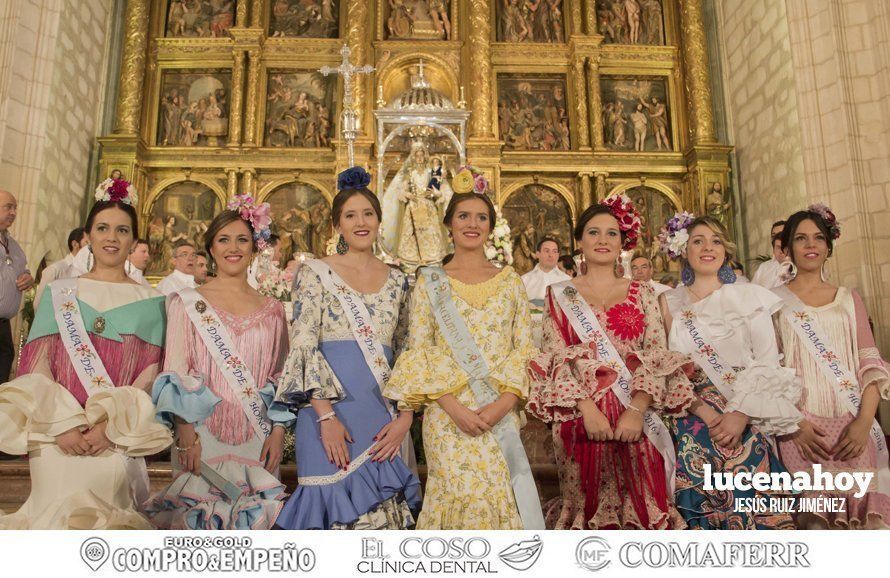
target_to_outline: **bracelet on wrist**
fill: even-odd
[[[642,410],[631,404],[628,404],[627,409],[629,409],[637,412],[641,414],[643,413]]]
[[[331,411],[316,419],[317,423],[334,419],[336,419],[336,415],[335,411]]]
[[[178,446],[179,445],[174,445],[174,449],[179,453],[183,453],[197,446],[200,442],[200,436],[198,432],[195,432],[195,439],[192,444],[188,447],[183,448]],[[178,439],[177,442],[178,444]]]

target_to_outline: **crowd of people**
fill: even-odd
[[[734,244],[719,220],[676,214],[658,236],[665,254],[679,262],[682,285],[672,288],[651,282],[652,262],[639,255],[631,261],[632,279],[625,277],[620,257],[639,242],[641,221],[630,199],[616,195],[583,211],[573,231],[581,262],[560,257],[559,242],[548,238],[537,244],[537,267],[522,278],[510,267],[497,268],[484,255],[497,210],[464,167],[455,178],[444,219],[454,250],[442,267],[421,267],[412,288],[406,275],[374,256],[382,209],[365,170],[356,167],[341,173],[330,216],[338,237],[337,254],[304,262],[293,281],[291,320],[279,300],[259,294],[250,284],[251,262],[273,241],[268,208],[239,195],[210,223],[201,249],[183,243],[173,251],[173,273],[154,289],[131,275],[139,234],[131,187],[115,182],[99,192],[82,231],[70,238],[71,269],[86,245],[89,266],[75,277],[57,271],[44,288],[15,379],[0,385],[0,452],[28,456],[33,490],[21,510],[0,516],[0,528],[323,529],[703,529],[886,528],[890,522],[887,445],[875,417],[880,398],[890,398],[890,374],[876,346],[863,301],[854,289],[830,284],[823,272],[840,232],[836,217],[822,204],[796,212],[773,229],[777,263],[761,275],[775,288],[742,282]],[[846,511],[804,513],[736,508],[736,500],[783,496],[778,489],[711,488],[709,474],[810,472],[817,466],[832,472],[873,472],[868,492],[803,490],[799,495],[845,497]],[[559,475],[560,496],[543,505],[519,434],[524,411],[550,425]],[[33,284],[21,250],[7,232],[15,216],[15,198],[0,192],[1,278],[5,324],[17,311],[21,291]],[[150,495],[144,457],[172,447],[173,481]],[[290,495],[278,475],[286,430],[294,431],[298,484]],[[422,494],[409,431],[421,414],[427,480]],[[201,281],[194,267],[202,248],[213,274]]]

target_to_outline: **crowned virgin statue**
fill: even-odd
[[[424,142],[415,141],[410,155],[386,189],[383,198],[383,243],[386,250],[397,257],[403,263],[410,266],[422,266],[440,263],[448,251],[447,232],[443,224],[444,209],[452,196],[452,191],[445,177],[443,164],[440,158],[431,159]]]

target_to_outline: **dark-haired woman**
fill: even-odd
[[[157,528],[227,530],[270,529],[284,504],[285,488],[278,478],[285,430],[295,417],[279,404],[273,403],[274,385],[287,352],[287,327],[282,303],[257,292],[248,285],[247,270],[253,257],[269,238],[268,204],[255,205],[249,197],[238,196],[212,221],[205,235],[205,248],[214,265],[216,276],[198,289],[185,288],[169,298],[167,309],[168,318],[167,351],[163,369],[152,389],[158,419],[175,429],[174,481],[146,504],[146,512]]]
[[[405,463],[414,457],[401,454],[413,417],[412,410],[399,411],[380,393],[389,376],[391,363],[406,339],[408,282],[405,275],[374,257],[373,248],[380,222],[380,206],[376,196],[366,188],[371,176],[359,167],[342,172],[338,180],[340,190],[332,205],[332,221],[339,237],[337,255],[306,262],[299,270],[293,291],[294,308],[291,345],[278,391],[278,400],[299,409],[295,431],[298,486],[279,517],[276,525],[286,529],[405,529],[413,526],[420,504],[419,481]]]
[[[773,290],[784,302],[777,324],[787,366],[795,369],[804,387],[799,406],[803,416],[797,435],[780,438],[779,447],[781,458],[790,471],[812,471],[816,463],[829,472],[871,472],[875,474],[868,492],[857,496],[857,491],[813,491],[805,493],[805,497],[845,498],[845,511],[797,514],[796,521],[800,528],[859,529],[887,528],[890,524],[890,474],[886,440],[874,417],[881,397],[890,398],[890,374],[876,346],[863,301],[855,290],[829,283],[823,271],[840,231],[834,215],[825,205],[814,205],[789,217],[781,238],[782,248],[789,256],[794,277],[786,284]]]
[[[670,349],[690,357],[695,364],[689,368],[692,379],[674,382],[664,397],[662,414],[669,418],[677,449],[677,465],[675,503],[689,526],[695,529],[794,529],[790,514],[768,507],[770,496],[789,492],[715,485],[715,475],[785,472],[768,436],[795,432],[800,415],[795,406],[800,393],[792,371],[781,367],[772,318],[781,303],[772,292],[752,283],[738,284],[730,265],[736,251],[723,225],[713,217],[682,214],[669,220],[662,240],[672,258],[682,258],[683,286],[663,293],[660,297]],[[755,506],[743,508],[736,507],[739,499]]]
[[[0,387],[0,450],[12,454],[28,454],[31,477],[31,494],[18,513],[0,517],[0,529],[151,529],[149,522],[137,512],[137,505],[148,496],[148,480],[142,456],[160,452],[173,442],[167,429],[154,421],[154,408],[147,390],[156,376],[164,342],[164,299],[157,291],[129,280],[124,265],[138,235],[136,214],[125,188],[96,204],[90,212],[85,227],[92,249],[91,270],[79,278],[54,281],[46,288],[21,357],[18,378]]]
[[[625,279],[617,272],[622,250],[631,250],[637,242],[641,221],[635,209],[626,197],[615,196],[605,203],[590,207],[580,218],[574,234],[586,265],[575,279],[550,285],[545,304],[543,352],[529,363],[528,372],[533,385],[527,409],[546,422],[553,423],[552,434],[559,471],[560,497],[546,507],[548,529],[674,529],[686,526],[672,503],[673,445],[668,431],[649,407],[663,396],[666,376],[678,370],[686,360],[665,350],[666,340],[658,305],[650,284]]]
[[[520,278],[510,266],[500,270],[485,258],[485,246],[497,214],[481,183],[475,188],[482,194],[472,193],[474,181],[483,182],[467,168],[457,174],[452,185],[456,192],[447,208],[444,221],[452,236],[455,248],[454,257],[442,268],[421,268],[410,306],[408,350],[400,356],[383,394],[398,401],[400,409],[424,409],[423,436],[428,475],[424,502],[417,529],[543,529],[540,503],[525,453],[519,438],[519,404],[527,397],[528,383],[523,367],[534,352],[527,296]]]

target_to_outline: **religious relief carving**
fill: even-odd
[[[629,44],[664,45],[664,28],[663,9],[661,0],[596,0],[596,10],[597,26],[600,34],[604,36],[604,44]]]
[[[731,204],[728,199],[724,197],[722,184],[719,182],[713,182],[710,190],[706,197],[705,202],[706,210],[707,214],[715,218],[729,230],[731,229]]]
[[[339,37],[339,8],[337,0],[271,0],[271,12],[269,32],[269,37],[333,38]]]
[[[558,239],[564,253],[569,253],[572,248],[572,236],[571,211],[564,197],[555,190],[544,185],[530,184],[518,189],[507,198],[503,207],[503,214],[511,226],[513,233],[513,267],[521,274],[531,270],[534,266],[533,258],[538,240],[548,236]]]
[[[167,13],[166,32],[166,37],[196,37],[200,38],[217,37],[226,37],[229,29],[234,25],[235,15],[235,0],[169,0]]]
[[[668,271],[669,263],[665,254],[660,251],[657,236],[661,227],[677,210],[665,194],[656,189],[642,185],[625,191],[625,192],[639,211],[642,224],[640,239],[635,252],[647,256],[652,262],[655,273]]]
[[[427,39],[452,40],[451,5],[451,0],[387,0],[384,6],[386,22],[387,39]]]
[[[322,193],[317,188],[304,183],[294,182],[277,188],[263,200],[270,203],[273,220],[273,229],[281,237],[281,262],[286,263],[295,255],[303,253],[311,254],[319,258],[325,256],[327,244],[333,233],[329,204]]]
[[[329,147],[331,143],[334,82],[332,77],[325,78],[321,73],[304,71],[296,72],[276,71],[269,74],[266,102],[265,146],[280,147],[315,148]]]
[[[498,0],[497,9],[497,40],[503,42],[525,42],[554,43],[565,42],[565,32],[562,0]]]
[[[570,150],[571,147],[566,92],[566,81],[563,75],[541,75],[537,76],[517,75],[498,75],[498,121],[499,135],[508,150],[532,150],[553,151]]]
[[[151,259],[146,271],[146,275],[159,276],[168,274],[172,269],[171,259],[174,245],[180,241],[187,241],[201,249],[204,245],[203,237],[211,221],[222,209],[222,205],[215,193],[204,184],[196,182],[179,182],[165,189],[153,204],[148,229],[149,250]]]
[[[162,146],[220,146],[225,142],[224,138],[228,133],[229,106],[228,100],[231,84],[231,73],[227,71],[168,71],[163,75],[158,123],[157,143]]]
[[[606,148],[617,151],[672,151],[670,135],[670,118],[667,106],[666,84],[663,79],[627,79],[601,78],[603,109],[602,113],[603,137]]]

